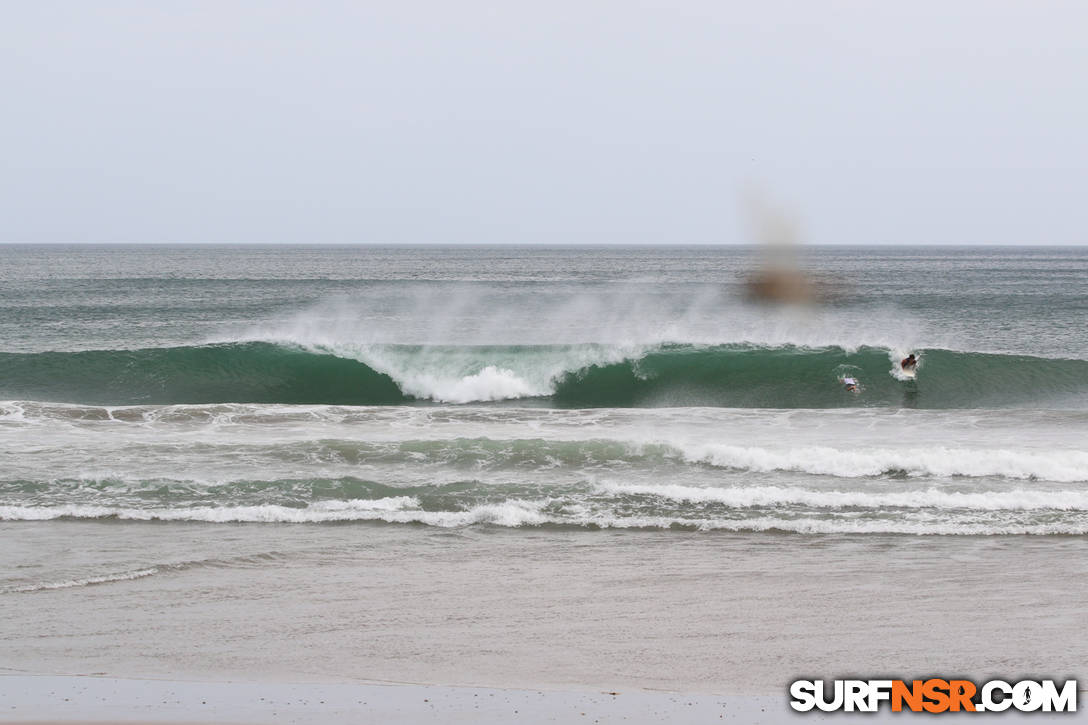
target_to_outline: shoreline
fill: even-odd
[[[914,713],[893,713],[885,709],[875,713],[797,713],[790,709],[785,691],[780,695],[712,695],[640,690],[602,691],[466,687],[429,684],[327,683],[294,683],[267,681],[214,681],[123,678],[87,675],[38,675],[0,675],[0,722],[12,725],[52,725],[144,723],[150,725],[277,725],[291,723],[320,723],[324,725],[352,725],[362,722],[421,724],[469,723],[487,725],[510,723],[688,723],[731,722],[755,725],[863,717],[866,722],[899,723]],[[945,713],[945,718],[1011,722],[1086,722],[1088,711],[1073,713]]]
[[[0,524],[12,563],[42,570],[64,561],[49,580],[62,580],[83,569],[114,571],[160,565],[163,574],[96,585],[10,593],[0,596],[3,671],[227,681],[246,679],[383,684],[418,683],[531,690],[672,692],[783,696],[792,679],[949,673],[975,680],[1080,674],[1087,649],[1081,621],[1087,541],[1076,537],[1046,539],[883,537],[806,537],[485,529],[443,530],[338,526],[294,528],[132,523],[120,526],[76,522],[42,522],[31,527]],[[197,563],[172,566],[181,558]]]
[[[613,691],[465,687],[418,683],[233,681],[124,678],[88,675],[0,675],[0,723],[47,723],[136,722],[174,725],[204,723],[247,723],[251,725],[318,722],[334,725],[362,722],[420,723],[472,722],[476,723],[613,722],[701,722],[735,718],[739,722],[776,722],[788,709],[785,698],[768,695],[708,695],[635,690]]]

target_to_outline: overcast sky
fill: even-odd
[[[751,241],[741,197],[755,187],[797,216],[804,241],[821,243],[1087,243],[1088,228],[1088,2],[981,2],[514,2],[272,2],[62,2],[4,1],[0,38],[0,241],[502,243],[726,243]]]

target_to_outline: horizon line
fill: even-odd
[[[255,246],[316,247],[522,247],[548,248],[651,247],[657,248],[678,247],[764,247],[769,245],[762,242],[308,242],[286,241],[16,241],[0,240],[0,246],[153,246],[232,247]],[[999,247],[1009,248],[1088,247],[1088,241],[1080,242],[871,242],[798,242],[788,246],[803,247]]]

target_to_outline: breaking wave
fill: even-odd
[[[137,580],[169,572],[178,572],[201,567],[219,568],[224,567],[259,566],[284,558],[280,552],[266,552],[257,554],[220,558],[202,559],[161,563],[122,571],[46,581],[36,581],[0,586],[0,594],[26,593],[83,587]],[[89,518],[76,515],[70,518]]]
[[[1067,483],[1088,482],[1088,451],[1068,448],[1020,449],[957,446],[909,445],[889,447],[813,444],[738,445],[679,440],[647,433],[644,439],[596,438],[581,440],[470,437],[381,441],[323,438],[318,440],[253,444],[203,444],[193,453],[206,462],[213,456],[226,461],[242,454],[249,462],[247,473],[252,479],[178,479],[149,475],[151,468],[143,465],[140,478],[132,479],[118,473],[95,474],[84,464],[78,477],[59,475],[45,481],[0,478],[0,495],[33,492],[43,487],[64,487],[70,492],[119,486],[138,491],[143,483],[158,492],[202,490],[211,496],[286,487],[319,488],[331,496],[351,497],[383,488],[378,484],[354,477],[360,471],[436,470],[473,475],[505,472],[656,470],[673,476],[685,469],[720,469],[731,472],[768,474],[777,473],[853,479],[880,478],[1002,479]],[[125,453],[137,462],[160,456],[163,448],[153,439],[130,443]],[[284,465],[311,472],[316,478],[296,480],[268,475]],[[103,471],[120,468],[116,461]],[[327,473],[343,471],[331,479]]]
[[[19,593],[80,587],[124,581],[128,581],[155,575],[161,571],[156,567],[140,569],[93,576],[55,581],[16,585],[0,588],[0,594],[13,593]]]
[[[1088,511],[1088,492],[1076,491],[1017,490],[972,492],[944,491],[936,488],[887,492],[816,490],[794,487],[763,486],[722,488],[710,488],[672,484],[652,485],[600,484],[600,490],[614,494],[644,495],[691,503],[713,502],[735,507],[762,507],[784,505],[798,505],[814,508],[909,508],[968,509],[980,511],[1020,511],[1041,510]]]
[[[682,454],[689,461],[706,463],[718,467],[758,472],[785,471],[850,478],[870,477],[883,475],[961,477],[999,477],[1017,479],[1069,482],[1088,481],[1088,452],[1072,450],[1016,451],[998,449],[934,448],[869,449],[861,450],[823,446],[801,446],[789,448],[747,447],[716,444],[686,445]]]
[[[512,400],[530,404],[569,408],[684,406],[803,408],[882,406],[933,408],[1015,407],[1083,407],[1088,401],[1088,361],[941,350],[925,350],[917,381],[896,380],[893,363],[899,352],[881,348],[860,349],[668,344],[642,348],[596,345],[528,346],[411,346],[307,347],[261,341],[133,350],[19,353],[0,353],[0,398],[106,405],[244,403],[391,405],[426,402],[471,403]],[[846,393],[836,377],[845,366],[861,382],[861,393]]]
[[[765,490],[738,494],[757,508],[743,506],[738,511],[726,508],[654,514],[637,508],[625,511],[597,510],[586,504],[564,504],[551,500],[514,500],[476,505],[459,511],[426,511],[408,502],[374,507],[366,501],[316,504],[301,509],[281,506],[199,507],[176,509],[150,509],[69,505],[53,507],[0,507],[0,520],[101,519],[232,524],[375,522],[453,528],[481,525],[509,528],[552,526],[605,529],[683,529],[698,531],[877,534],[944,535],[1088,535],[1088,512],[1082,509],[1055,514],[1029,508],[1022,511],[1014,499],[1023,492],[1012,492],[1006,502],[1011,508],[992,508],[986,511],[953,508],[947,511],[926,504],[942,501],[928,492],[917,498],[903,498],[899,503],[913,504],[901,512],[891,498],[885,502],[893,509],[857,509],[861,499],[847,504],[848,493],[840,500],[824,498],[817,509],[793,509],[789,506],[809,496],[787,491],[777,496]],[[652,496],[702,497],[712,499],[734,494],[677,492],[665,489],[649,492]],[[155,573],[151,570],[117,575],[123,579]],[[851,509],[839,513],[820,511],[823,507]],[[944,503],[967,503],[969,499],[944,499]],[[73,581],[56,586],[78,586],[89,582]],[[639,495],[639,490],[627,490],[625,495]]]

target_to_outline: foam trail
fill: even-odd
[[[370,500],[320,501],[303,508],[275,505],[229,506],[197,506],[185,508],[134,508],[94,505],[32,506],[0,506],[0,520],[49,520],[61,518],[112,518],[151,521],[201,521],[215,523],[244,522],[279,522],[300,523],[378,518],[385,513],[419,506],[419,500],[413,497],[402,496]]]
[[[789,487],[764,486],[728,488],[706,488],[671,484],[653,485],[636,485],[600,483],[597,490],[613,494],[651,495],[679,501],[720,503],[735,507],[758,507],[788,505],[801,505],[814,508],[832,508],[863,507],[879,509],[888,507],[962,509],[981,511],[1016,511],[1045,510],[1088,511],[1088,492],[1074,491],[1047,491],[1018,489],[1010,491],[948,492],[932,488],[914,491],[875,493],[855,491],[823,491]]]
[[[994,477],[1061,482],[1088,482],[1088,452],[1072,450],[1021,451],[932,447],[895,449],[888,448],[853,450],[814,445],[787,449],[706,444],[679,444],[678,448],[685,460],[725,468],[762,472],[789,471],[846,478],[872,477],[890,474],[905,474],[909,476],[968,477]]]
[[[577,512],[564,514],[544,512],[547,501],[512,500],[499,504],[484,504],[465,511],[432,512],[416,510],[384,511],[346,508],[339,510],[307,510],[275,506],[162,510],[70,506],[34,510],[30,507],[0,507],[0,520],[43,520],[53,518],[98,518],[105,517],[149,521],[185,521],[219,523],[284,523],[297,524],[360,521],[426,525],[443,528],[458,528],[480,524],[511,528],[551,525],[613,529],[671,529],[678,526],[701,531],[761,532],[766,531],[814,534],[1005,535],[1088,535],[1088,517],[1082,515],[1066,521],[1033,522],[998,519],[990,521],[969,517],[917,520],[881,517],[861,519],[854,517],[817,518],[813,516],[736,518],[687,518],[672,516],[619,516],[607,513]]]
[[[379,493],[394,495],[379,484],[398,486],[407,481],[434,485],[441,477],[438,467],[455,480],[512,470],[529,477],[558,469],[563,472],[629,470],[631,475],[692,475],[720,477],[706,468],[753,473],[835,477],[842,479],[1000,479],[1074,484],[1088,482],[1088,451],[1064,448],[1022,449],[943,446],[921,443],[892,449],[861,444],[854,449],[812,443],[788,447],[710,443],[675,435],[661,440],[639,430],[615,431],[611,437],[569,440],[587,421],[557,432],[557,438],[527,438],[516,435],[529,431],[513,420],[514,430],[480,427],[480,437],[367,440],[363,425],[386,436],[383,426],[402,426],[411,420],[406,411],[399,419],[360,412],[358,424],[321,432],[321,439],[312,441],[270,436],[257,429],[257,443],[235,443],[221,429],[209,428],[201,440],[190,432],[180,439],[161,432],[148,437],[138,428],[131,440],[90,441],[74,448],[65,438],[43,446],[34,428],[21,433],[24,439],[38,444],[33,465],[10,465],[0,478],[0,495],[109,496],[139,491],[184,497],[217,489],[221,495],[279,494],[308,496],[316,482],[327,491],[326,498],[368,498]],[[187,478],[174,477],[177,468],[155,459],[169,439],[175,453],[191,456]],[[87,463],[82,456],[91,451],[104,453],[102,463]],[[414,434],[429,419],[416,418]],[[991,443],[1001,437],[991,432]]]
[[[908,375],[901,366],[901,362],[911,354],[915,354],[917,362],[916,367],[916,372],[920,372],[924,364],[924,355],[900,347],[896,347],[889,350],[888,356],[891,363],[891,368],[889,371],[889,375],[898,381],[905,382],[916,380],[916,375]]]
[[[304,509],[275,505],[204,507],[169,509],[151,509],[74,505],[48,507],[0,506],[0,520],[42,521],[63,518],[88,519],[111,518],[142,521],[184,521],[214,523],[291,523],[296,524],[359,521],[382,521],[392,523],[419,523],[446,528],[462,527],[477,524],[490,524],[509,527],[544,524],[549,520],[539,512],[548,502],[511,500],[501,503],[479,505],[465,511],[420,511],[417,500],[409,496],[371,501],[335,501],[314,503]]]
[[[160,571],[157,567],[149,568],[90,577],[52,582],[43,582],[32,584],[12,586],[0,589],[0,594],[13,593],[23,593],[36,591],[61,589],[79,587],[137,579],[155,575]]]

